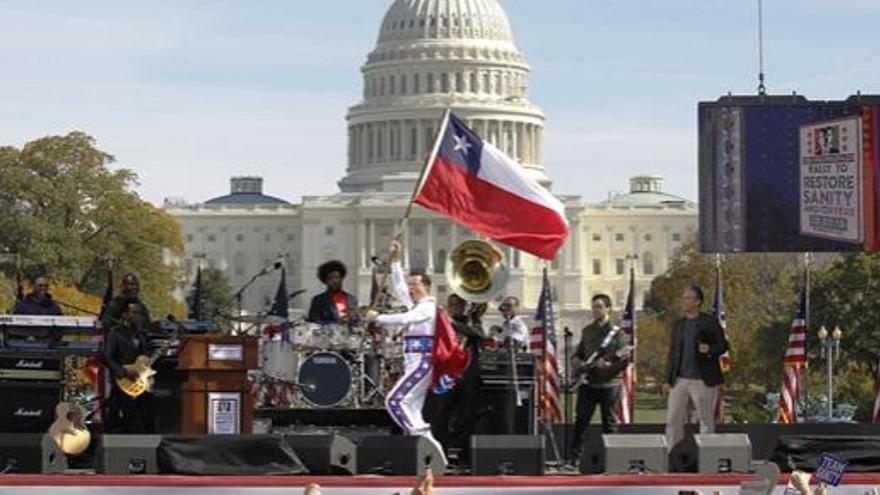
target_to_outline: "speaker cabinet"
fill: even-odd
[[[667,471],[667,447],[664,435],[650,434],[628,434],[624,435],[602,435],[604,450],[603,464],[605,472],[618,474],[629,473],[651,473]]]
[[[432,442],[420,436],[368,436],[360,439],[357,448],[357,474],[416,475],[422,475],[428,467],[436,474],[444,474],[446,467],[442,454]]]
[[[703,473],[728,473],[732,472],[749,473],[751,462],[751,444],[747,434],[729,433],[731,434],[699,434],[694,436],[698,452],[697,458],[698,462],[698,472]]]
[[[67,458],[54,441],[46,434],[30,433],[0,433],[0,470],[9,473],[63,473],[67,468]]]
[[[473,435],[471,439],[471,467],[473,475],[526,475],[535,476],[544,474],[545,456],[544,437],[539,435]]]
[[[21,433],[42,433],[46,432],[55,419],[55,407],[60,398],[60,383],[56,381],[52,382],[19,380],[21,381],[0,381],[0,393],[4,398],[0,403],[0,432]]]
[[[283,437],[288,445],[292,448],[311,474],[316,475],[345,474],[352,475],[356,473],[357,465],[357,447],[352,441],[342,436],[329,434],[325,435],[294,434]]]
[[[135,474],[158,474],[157,450],[163,438],[159,435],[108,435],[102,437],[96,452],[95,469],[97,473],[122,475]]]

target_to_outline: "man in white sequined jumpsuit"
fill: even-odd
[[[393,287],[401,304],[408,309],[405,313],[381,315],[372,310],[367,313],[367,320],[383,326],[403,327],[404,349],[404,373],[388,394],[386,398],[386,407],[391,417],[407,435],[424,436],[436,445],[439,451],[443,453],[443,448],[431,434],[430,426],[423,418],[422,409],[432,381],[432,354],[437,306],[435,298],[430,295],[431,285],[430,277],[425,274],[405,276],[400,261],[400,244],[396,241],[391,244],[391,278]]]

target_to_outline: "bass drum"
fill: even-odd
[[[298,380],[301,394],[306,402],[315,407],[333,407],[344,401],[349,395],[352,388],[353,380],[352,370],[348,362],[341,356],[334,352],[319,352],[309,355],[302,363],[299,370]]]

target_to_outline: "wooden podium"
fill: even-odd
[[[181,386],[181,433],[186,435],[251,433],[254,406],[248,383],[248,370],[258,368],[258,352],[257,339],[252,337],[236,337],[205,334],[186,337],[181,346],[177,370],[183,374],[184,381]]]

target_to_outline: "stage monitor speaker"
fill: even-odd
[[[703,473],[728,473],[732,472],[743,473],[749,473],[751,464],[751,445],[748,435],[744,433],[731,433],[727,434],[700,434],[693,436],[698,450],[698,472]]]
[[[95,469],[97,473],[122,475],[137,474],[158,474],[158,464],[157,451],[162,439],[161,435],[128,435],[106,434],[102,436],[96,452],[95,461]]]
[[[67,458],[54,441],[47,434],[31,433],[0,433],[0,470],[5,473],[63,473],[67,468]]]
[[[357,465],[357,447],[352,441],[340,435],[326,434],[292,434],[284,436],[285,442],[290,446],[312,475],[347,474],[352,475],[356,473]]]
[[[602,435],[604,450],[604,456],[603,463],[606,473],[662,473],[667,472],[667,449],[665,436],[657,434],[619,434],[611,435]]]
[[[427,468],[431,468],[434,473],[439,475],[445,472],[446,467],[442,453],[435,446],[432,442],[420,436],[368,436],[360,439],[357,448],[357,474],[416,475],[422,475]]]
[[[471,469],[473,475],[526,475],[535,476],[544,474],[545,458],[545,452],[544,437],[540,435],[473,435],[471,439]]]

